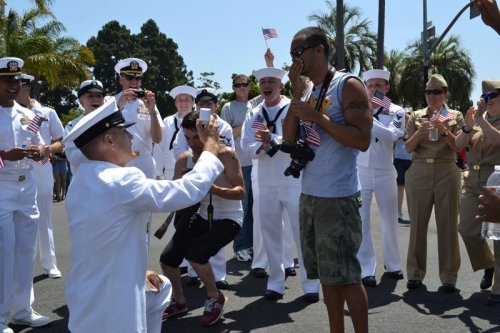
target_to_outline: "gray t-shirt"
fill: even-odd
[[[223,106],[220,117],[228,123],[232,128],[237,127],[242,125],[246,117],[247,113],[251,112],[252,108],[252,104],[249,102],[241,102],[234,100]],[[249,154],[242,150],[240,142],[241,142],[241,136],[234,136],[234,144],[241,166],[248,166],[252,165],[252,161]]]

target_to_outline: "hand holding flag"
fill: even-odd
[[[377,90],[371,100],[372,107],[373,106],[383,107],[385,109],[389,109],[391,104],[391,99],[390,99],[382,93],[381,92]]]
[[[437,113],[436,115],[436,119],[441,122],[444,122],[450,119],[452,119],[454,118],[453,114],[452,114],[445,109],[446,108],[441,108]]]
[[[251,126],[252,129],[257,130],[266,130],[268,129],[266,124],[263,122],[265,122],[263,118],[260,114],[257,114]]]
[[[266,48],[269,48],[267,44],[267,40],[273,38],[277,38],[278,36],[276,29],[272,28],[265,28],[267,29],[262,28],[262,30],[264,38],[266,44]]]

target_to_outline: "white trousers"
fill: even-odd
[[[304,267],[300,242],[299,217],[299,206],[300,184],[289,186],[260,186],[259,191],[260,200],[258,204],[259,218],[261,224],[263,244],[269,263],[269,276],[267,285],[267,289],[283,294],[285,288],[284,255],[284,248],[285,236],[283,220],[290,222],[289,226],[293,234],[297,250],[300,272],[301,283],[304,293],[317,293],[319,290],[319,280],[308,280],[306,274]],[[291,241],[286,241],[288,243],[293,245]]]
[[[160,285],[160,289],[158,293],[155,293],[150,291],[146,291],[146,299],[147,333],[160,333],[162,326],[162,319],[163,313],[165,309],[169,303],[171,298],[172,289],[169,279],[162,275],[158,275],[165,282]]]
[[[35,246],[39,214],[36,204],[36,184],[30,175],[26,175],[26,180],[19,182],[12,180],[0,179],[0,322],[6,322],[10,313],[17,320],[31,316],[33,299],[32,293],[33,287],[34,263]]]
[[[358,175],[361,187],[362,206],[360,209],[360,213],[362,220],[362,230],[363,236],[360,248],[358,252],[357,257],[360,262],[362,270],[361,277],[371,276],[375,276],[376,268],[376,257],[371,230],[370,210],[372,198],[374,193],[379,211],[382,240],[382,246],[385,270],[391,272],[401,270],[401,261],[399,251],[397,235],[398,218],[397,197],[396,171],[393,167],[386,169],[377,169],[361,167],[358,166]]]
[[[49,162],[42,166],[35,165],[32,174],[37,187],[37,204],[40,215],[38,226],[37,241],[41,267],[47,272],[53,269],[57,269],[57,262],[55,252],[52,221],[52,210],[53,204],[52,199],[54,182],[52,166]]]

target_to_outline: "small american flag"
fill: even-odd
[[[371,100],[372,105],[376,105],[384,108],[385,109],[389,109],[391,104],[391,99],[390,99],[382,93],[377,90]]]
[[[35,116],[30,122],[27,127],[27,130],[33,133],[37,133],[44,119],[38,115],[35,115]]]
[[[259,113],[255,118],[251,126],[252,129],[257,130],[266,130],[268,129],[264,122],[264,120],[263,118]]]
[[[320,137],[318,132],[312,127],[312,123],[303,121],[301,123],[302,127],[303,126],[305,133],[305,142],[312,145],[316,146],[320,146]]]
[[[264,39],[267,40],[271,38],[277,38],[278,36],[276,29],[272,28],[270,28],[264,29],[263,27],[262,32],[263,30]]]
[[[47,155],[43,155],[45,156],[40,160],[37,162],[38,164],[43,166],[44,165],[50,161],[49,157]]]
[[[454,118],[453,114],[452,114],[445,109],[443,108],[439,110],[437,114],[437,120],[444,122],[450,119],[452,119]]]
[[[2,158],[0,156],[0,168],[6,167],[5,166],[5,164]]]

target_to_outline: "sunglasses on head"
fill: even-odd
[[[128,81],[136,80],[138,81],[142,80],[142,77],[140,76],[128,75],[122,74],[121,76],[125,78]]]
[[[321,44],[316,44],[312,45],[302,45],[295,48],[291,51],[290,52],[291,57],[298,57],[308,49],[309,49],[317,46]]]
[[[237,88],[248,87],[249,85],[249,83],[235,83],[234,82],[233,87]]]
[[[481,95],[481,97],[486,103],[490,100],[499,96],[500,94],[500,93],[497,93],[489,91],[489,92],[486,93]]]
[[[427,95],[440,95],[444,93],[444,90],[440,89],[435,89],[431,90],[426,90],[425,93]]]

